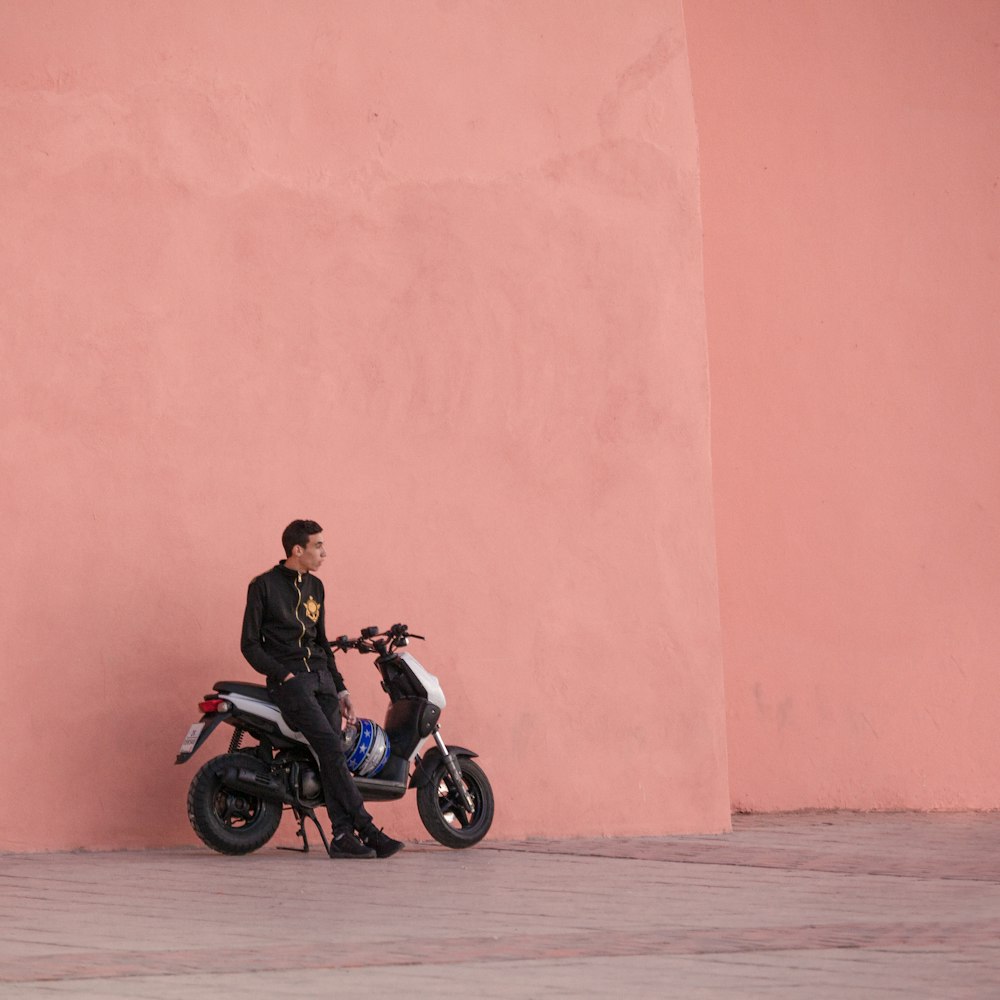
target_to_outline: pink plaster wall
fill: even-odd
[[[324,570],[335,631],[404,619],[432,638],[422,652],[449,693],[444,734],[479,749],[499,797],[495,836],[719,830],[728,826],[723,696],[711,498],[707,376],[695,132],[681,3],[519,3],[6,2],[0,48],[0,350],[3,693],[2,850],[192,844],[183,800],[195,767],[171,764],[199,697],[220,677],[258,679],[237,651],[246,581],[279,558],[279,529],[294,516],[319,518],[333,554]],[[342,663],[363,710],[383,709],[368,660]],[[394,833],[422,836],[413,801],[377,809]]]
[[[1000,759],[996,753],[997,662],[1000,645],[1000,393],[1000,209],[1000,5],[976,0],[770,0],[687,0],[685,7],[701,153],[707,310],[712,378],[713,449],[732,795],[736,808],[992,808],[1000,806]]]

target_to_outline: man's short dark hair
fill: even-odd
[[[311,535],[321,533],[323,529],[316,521],[304,519],[298,519],[291,522],[283,531],[281,539],[284,550],[286,556],[291,556],[293,547],[297,545],[305,548]]]

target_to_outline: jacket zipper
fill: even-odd
[[[306,629],[304,624],[299,616],[299,611],[302,601],[302,595],[299,586],[302,575],[298,574],[294,585],[297,593],[297,602],[295,610],[295,617],[301,628],[301,632],[298,641],[298,645],[301,651],[303,648],[302,641],[305,635]],[[308,673],[312,671],[308,661],[311,655],[307,645],[304,649],[305,655],[302,659]]]

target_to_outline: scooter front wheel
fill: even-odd
[[[491,826],[494,813],[494,798],[492,788],[484,771],[474,760],[464,757],[457,761],[464,785],[473,803],[473,812],[469,812],[443,761],[438,764],[429,781],[417,789],[417,804],[420,817],[425,827],[435,840],[449,848],[466,848],[474,845],[483,839]]]
[[[205,764],[194,777],[188,793],[188,816],[194,831],[205,844],[214,850],[227,855],[240,855],[252,852],[267,843],[278,829],[283,809],[280,804],[229,788],[224,784],[223,776],[228,768],[234,766],[256,766],[258,761],[246,755],[236,753],[217,756]]]

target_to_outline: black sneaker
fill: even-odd
[[[329,852],[331,859],[363,859],[376,857],[376,851],[371,847],[363,845],[351,832],[334,838],[330,843]]]
[[[363,843],[373,849],[378,858],[382,859],[390,857],[404,848],[404,843],[388,836],[381,829],[371,828],[373,829],[361,837]]]

